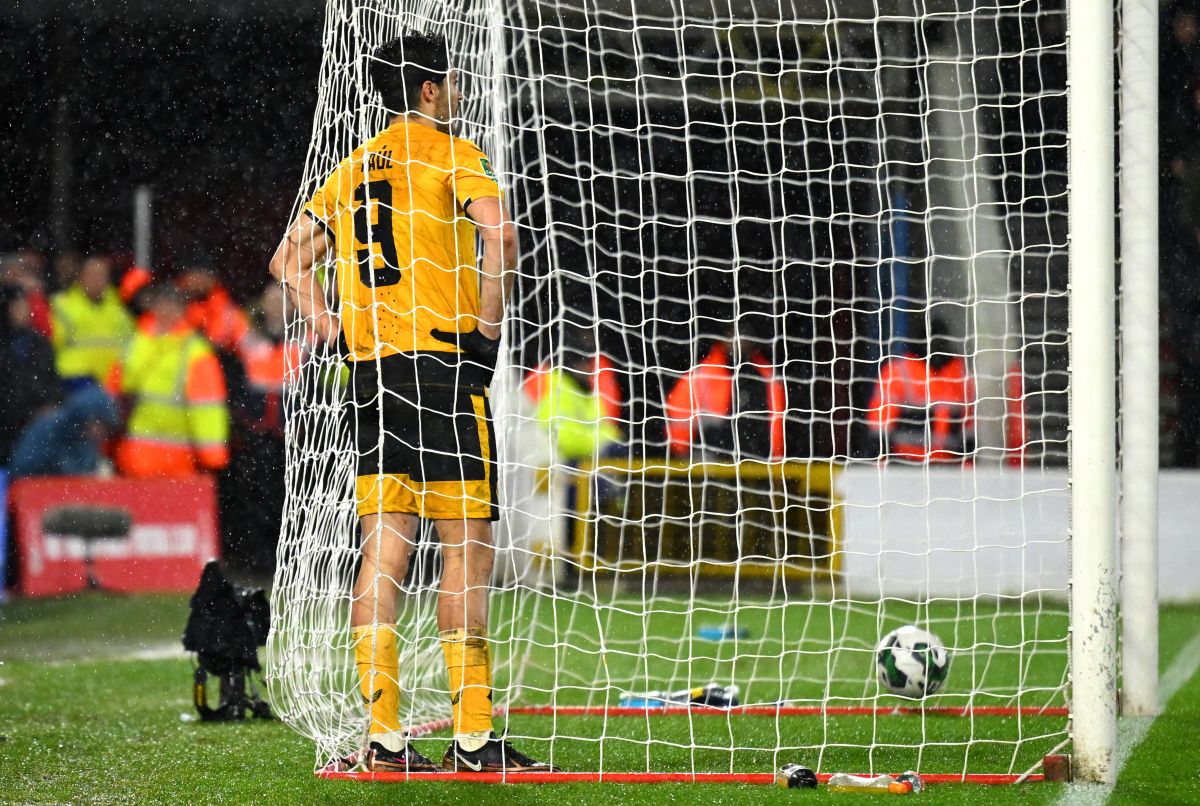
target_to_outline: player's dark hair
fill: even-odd
[[[372,55],[368,70],[374,89],[381,94],[383,105],[389,110],[395,112],[407,111],[416,108],[425,81],[442,82],[449,71],[445,36],[430,33],[406,32],[405,34],[380,46]]]

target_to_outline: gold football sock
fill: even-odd
[[[456,630],[441,631],[439,635],[447,666],[455,734],[456,738],[470,735],[472,745],[481,737],[486,740],[492,730],[492,703],[490,650],[485,629]]]
[[[362,697],[370,712],[369,734],[399,734],[402,730],[399,714],[399,686],[397,674],[398,660],[396,632],[393,627],[377,624],[352,628],[355,652],[355,659]],[[384,744],[390,749],[399,750],[390,746],[392,737]]]

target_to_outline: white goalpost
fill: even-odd
[[[1044,755],[1071,752],[1076,780],[1112,782],[1119,670],[1128,714],[1154,712],[1156,679],[1138,660],[1157,653],[1154,574],[1157,402],[1156,359],[1155,10],[1123,9],[1121,478],[1117,469],[1113,8],[1042,0],[972,3],[839,0],[466,0],[328,0],[318,101],[296,212],[343,159],[389,123],[366,72],[371,52],[409,30],[442,34],[465,96],[456,131],[487,153],[520,234],[520,254],[490,401],[494,413],[500,511],[489,629],[495,715],[515,742],[567,771],[554,780],[767,782],[787,762],[827,774],[917,771],[931,781],[1011,782],[1038,776]],[[287,391],[286,498],[266,671],[274,710],[313,743],[321,774],[358,775],[325,763],[363,751],[368,731],[349,624],[360,539],[355,508],[356,437],[362,416],[336,348],[313,344],[300,320],[288,332],[308,347]],[[441,565],[433,525],[426,522],[397,606],[401,723],[437,758],[451,735],[451,701],[435,618]],[[935,634],[950,656],[945,685],[919,700],[899,696],[880,639],[907,624]],[[337,307],[334,259],[321,269],[328,304]],[[922,676],[935,674],[924,648],[914,654]],[[1118,598],[1125,660],[1118,670]]]
[[[1117,646],[1116,503],[1115,300],[1115,171],[1113,118],[1113,13],[1075,3],[1068,5],[1070,38],[1068,45],[1070,167],[1069,217],[1071,385],[1071,656],[1072,736],[1077,775],[1083,780],[1114,783],[1115,773]]]
[[[1121,572],[1121,712],[1131,717],[1158,713],[1158,664],[1146,660],[1158,658],[1158,594],[1157,579],[1159,431],[1158,188],[1158,57],[1159,3],[1128,0],[1121,5],[1120,163],[1121,299]]]

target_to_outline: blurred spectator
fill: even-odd
[[[67,290],[55,295],[52,302],[53,341],[57,356],[57,369],[67,388],[72,391],[88,384],[103,384],[129,345],[135,329],[133,320],[111,283],[112,262],[106,257],[92,256],[83,263],[78,278]]]
[[[44,255],[35,248],[28,246],[19,250],[15,255],[16,260],[23,274],[35,281],[38,288],[44,290],[47,273],[47,261]]]
[[[203,259],[183,270],[178,279],[178,284],[187,301],[187,320],[192,327],[204,336],[217,350],[227,353],[234,353],[249,330],[248,318],[245,313],[233,300],[226,289],[219,282],[214,272]]]
[[[579,351],[592,357],[591,363],[581,375],[587,389],[598,393],[603,417],[614,426],[619,424],[623,396],[616,369],[610,360],[596,349],[594,336],[590,330],[574,330],[570,339]],[[523,381],[523,390],[533,403],[540,404],[549,388],[551,377],[551,361],[548,359],[536,368],[529,371]]]
[[[102,448],[118,423],[117,406],[112,397],[98,386],[88,386],[74,393],[62,404],[38,416],[21,436],[12,452],[9,472],[12,477],[59,475],[91,475],[100,468],[103,455]]]
[[[31,252],[27,251],[6,257],[0,270],[0,283],[12,284],[21,287],[30,310],[30,318],[29,327],[49,340],[52,330],[50,308],[45,292],[43,272],[38,268],[44,265],[44,260],[32,257]]]
[[[235,425],[260,416],[262,399],[249,388],[244,362],[240,352],[243,341],[249,332],[249,319],[246,313],[232,298],[226,289],[218,280],[206,256],[200,254],[187,261],[176,282],[187,304],[186,320],[193,329],[204,336],[215,349],[225,383],[228,405]]]
[[[247,376],[249,405],[233,410],[233,448],[229,465],[220,478],[222,526],[227,558],[254,572],[268,574],[274,571],[274,557],[283,506],[284,440],[283,395],[289,372],[298,369],[301,358],[299,342],[285,340],[286,300],[279,286],[273,283],[267,287],[250,315],[250,329],[241,342],[240,352]]]
[[[282,434],[282,413],[280,409],[280,398],[289,369],[297,367],[301,359],[299,342],[285,340],[285,324],[289,303],[277,284],[271,283],[265,290],[255,305],[249,320],[250,328],[240,343],[239,352],[249,387],[253,393],[267,398],[262,420],[254,426],[260,429],[277,430]]]
[[[563,346],[563,366],[545,369],[540,380],[542,392],[536,411],[536,419],[549,432],[558,466],[569,468],[570,478],[565,485],[565,514],[563,541],[564,556],[571,557],[577,528],[579,504],[575,470],[582,464],[595,464],[603,457],[612,454],[621,444],[623,435],[614,423],[604,415],[604,403],[601,393],[593,387],[595,356],[590,349],[592,342],[585,338]],[[620,491],[599,473],[591,486],[597,507],[605,508],[610,500],[619,498]],[[570,587],[578,581],[578,566],[569,562],[564,566],[565,582]]]
[[[560,459],[569,464],[593,461],[622,440],[622,434],[615,424],[604,415],[604,398],[593,386],[596,358],[588,349],[585,343],[565,347],[563,367],[546,370],[541,381],[542,392],[535,416],[550,433]]]
[[[741,459],[766,460],[783,456],[783,414],[785,406],[785,391],[782,381],[775,375],[764,339],[774,329],[770,316],[759,314],[743,314],[737,321],[723,323],[720,337],[714,342],[698,365],[676,383],[666,398],[667,432],[670,454],[683,457],[692,455],[709,460],[726,460],[735,456]]]
[[[118,288],[118,292],[121,299],[129,308],[132,314],[140,319],[148,306],[143,293],[154,280],[150,269],[132,265],[122,276]]]
[[[0,393],[0,464],[6,463],[19,436],[33,419],[48,407],[58,403],[62,397],[61,383],[56,372],[53,349],[45,338],[33,329],[30,295],[22,286],[5,283],[0,285],[0,378],[4,379]]]
[[[151,327],[135,334],[124,363],[116,368],[109,383],[128,399],[129,413],[125,433],[116,450],[116,464],[120,473],[137,477],[190,475],[202,470],[211,471],[224,467],[228,460],[228,419],[224,378],[211,346],[203,337],[195,333],[185,319],[185,303],[177,288],[165,285],[151,291]]]
[[[956,341],[949,336],[946,323],[936,316],[930,323],[928,340],[918,343],[903,355],[890,357],[884,364],[868,410],[868,425],[882,437],[884,454],[916,461],[962,461],[970,449],[975,393],[965,358],[958,353]]]
[[[82,262],[79,253],[72,251],[66,251],[57,255],[54,260],[52,273],[53,289],[61,291],[69,288],[78,278]]]

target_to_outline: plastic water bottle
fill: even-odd
[[[736,629],[730,625],[705,625],[698,628],[697,635],[701,640],[716,641],[722,641],[738,639],[747,639],[749,636],[749,630],[745,627],[737,627]]]
[[[833,791],[854,791],[866,789],[882,790],[886,791],[891,783],[895,782],[891,776],[884,774],[872,777],[855,775],[847,773],[833,773],[827,783],[827,787]]]
[[[657,691],[651,691],[643,694],[623,694],[619,699],[618,703],[619,707],[628,708],[640,708],[645,709],[664,708],[667,703],[666,696],[663,692]]]
[[[736,707],[739,703],[737,696],[739,690],[736,685],[723,685],[713,682],[704,686],[670,692],[654,691],[636,694],[627,692],[619,698],[618,706],[628,708],[663,708],[669,705],[702,705],[719,708]]]
[[[828,790],[836,792],[867,792],[883,794],[907,794],[918,790],[911,780],[898,780],[889,775],[883,774],[876,776],[861,776],[845,773],[834,773],[827,783]],[[913,773],[905,773],[917,778],[918,784],[920,779]]]

